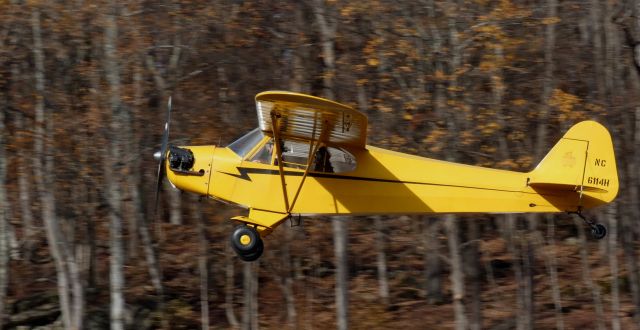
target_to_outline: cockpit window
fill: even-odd
[[[273,140],[271,139],[261,147],[260,148],[250,159],[251,162],[255,162],[265,164],[271,164],[272,155],[273,147]]]
[[[257,143],[258,143],[264,138],[264,134],[258,127],[238,139],[227,146],[233,151],[240,156],[243,157],[255,147]]]
[[[278,165],[278,161],[275,155],[276,150],[273,138],[265,138],[263,132],[258,129],[255,129],[228,146],[240,156],[244,157],[248,156],[247,160],[252,162],[273,165]],[[313,161],[310,165],[310,171],[330,173],[336,173],[349,172],[355,170],[356,166],[356,159],[352,154],[342,148],[330,147],[322,145],[317,150]],[[282,158],[282,166],[289,168],[301,169],[303,170],[307,167],[310,150],[310,145],[308,141],[285,139],[281,141]],[[251,154],[248,153],[255,149],[257,150]],[[258,148],[255,147],[259,143],[261,144]]]

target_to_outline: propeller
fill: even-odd
[[[161,148],[159,152],[154,153],[154,158],[159,161],[157,176],[157,181],[155,199],[155,206],[154,210],[157,212],[159,198],[159,194],[163,180],[165,176],[165,164],[167,153],[169,136],[169,132],[170,118],[172,106],[172,100],[171,95],[168,100],[167,108],[166,119],[164,127],[164,131],[161,142]]]

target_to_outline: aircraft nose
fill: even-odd
[[[159,150],[157,151],[153,154],[153,156],[156,161],[160,161],[161,159],[161,151]]]

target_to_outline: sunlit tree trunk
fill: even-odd
[[[455,330],[463,330],[467,329],[467,320],[464,301],[465,293],[464,276],[463,271],[462,258],[459,243],[459,235],[457,219],[455,215],[445,215],[445,226],[447,233],[449,252],[451,267],[451,272],[450,277],[452,285],[453,303],[455,319]]]
[[[200,294],[201,316],[201,328],[204,330],[209,328],[209,263],[208,259],[209,253],[209,239],[207,233],[206,224],[201,212],[200,205],[198,199],[195,195],[191,200],[193,217],[197,224],[198,229],[199,245],[200,249],[198,257],[199,272],[200,278]]]
[[[4,95],[1,95],[0,106],[0,330],[3,326],[5,317],[5,302],[9,277],[9,247],[8,226],[10,205],[7,198],[6,179],[7,168],[6,153],[7,136],[5,133],[5,112],[7,108]]]
[[[349,317],[348,310],[349,306],[348,267],[347,244],[347,230],[347,217],[334,217],[332,223],[334,242],[334,250],[336,269],[336,284],[335,288],[336,302],[336,309],[337,329],[342,330],[348,329],[348,323]]]
[[[107,186],[109,206],[110,258],[110,295],[111,299],[110,324],[112,330],[120,330],[124,329],[125,302],[123,293],[125,282],[123,271],[124,263],[124,252],[122,232],[122,206],[121,202],[122,194],[119,178],[122,174],[122,167],[121,160],[123,149],[123,143],[120,136],[125,116],[123,106],[120,100],[120,77],[117,53],[118,28],[117,24],[118,6],[113,0],[107,9],[105,14],[106,24],[104,34],[105,62],[104,66],[107,80],[109,84],[109,100],[111,112],[109,157],[105,158],[105,174],[108,179]]]
[[[232,257],[233,252],[228,243],[225,246],[225,285],[224,283],[225,299],[224,308],[227,321],[231,327],[236,328],[240,326],[239,322],[234,310],[234,293],[235,285],[234,281],[235,277],[234,264],[234,257]]]
[[[21,153],[18,157],[18,167],[24,170],[17,171],[19,196],[19,207],[22,221],[23,231],[23,252],[26,260],[31,260],[33,247],[35,243],[35,235],[31,196],[32,192],[30,170],[30,163],[26,155]],[[16,128],[19,132],[17,138],[21,140],[25,139],[27,134],[25,130],[24,116],[21,112],[16,115]],[[20,79],[19,65],[15,63],[11,65],[11,74],[12,80]],[[22,141],[19,148],[26,148]]]
[[[318,26],[321,43],[323,65],[323,82],[324,96],[329,99],[335,99],[334,88],[334,78],[336,73],[335,60],[335,40],[337,28],[336,12],[329,7],[333,5],[320,0],[314,0],[312,5],[315,18]],[[347,236],[347,217],[333,217],[332,222],[336,263],[336,322],[338,330],[346,330],[348,327],[348,291]]]
[[[149,217],[145,217],[144,208],[142,202],[141,190],[138,183],[142,182],[143,178],[138,170],[140,166],[140,157],[134,157],[130,166],[132,170],[131,180],[135,184],[125,185],[129,190],[131,198],[130,204],[133,208],[133,216],[137,219],[132,219],[129,226],[129,235],[138,237],[139,235],[151,282],[156,292],[158,304],[162,314],[164,314],[164,287],[162,281],[162,272],[157,250],[151,233]],[[134,100],[136,108],[141,107],[144,101],[143,96],[144,91],[143,84],[143,73],[144,61],[141,54],[136,63],[133,76],[134,84]],[[138,28],[132,30],[135,39],[141,39]],[[135,239],[130,239],[129,249],[136,248]],[[137,155],[142,151],[132,151],[136,148],[129,142],[130,151]]]
[[[53,170],[53,131],[53,119],[45,119],[45,102],[44,55],[42,41],[40,12],[38,8],[33,8],[31,18],[31,23],[33,38],[33,50],[35,70],[36,104],[35,108],[34,157],[33,163],[35,179],[41,203],[42,216],[44,220],[49,247],[56,266],[58,288],[63,325],[68,329],[81,329],[84,310],[83,288],[79,278],[78,269],[56,215],[55,204]]]
[[[383,221],[380,216],[374,216],[374,224],[376,235],[376,247],[377,265],[378,287],[378,293],[384,305],[389,305],[389,289],[387,269],[387,261],[385,249],[386,245],[386,241],[385,226]]]

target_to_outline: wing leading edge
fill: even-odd
[[[367,124],[367,117],[362,113],[346,105],[329,100],[313,96],[297,93],[282,91],[268,91],[257,94],[255,99],[260,130],[273,133],[272,112],[279,118],[277,127],[282,138],[293,138],[305,140],[319,140],[328,145],[356,148],[364,148],[366,144]]]

